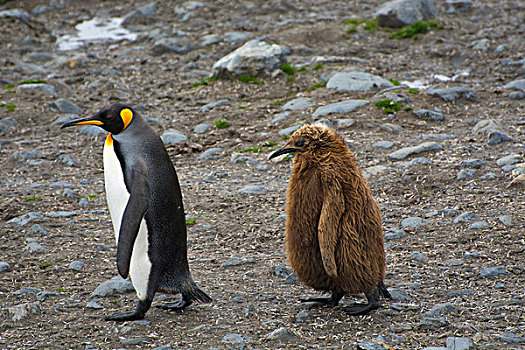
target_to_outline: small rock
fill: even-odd
[[[79,214],[75,211],[58,211],[56,212],[50,212],[46,214],[47,217],[56,218],[70,218],[78,215]]]
[[[161,138],[164,144],[167,145],[175,144],[187,141],[188,138],[181,132],[177,130],[173,129],[167,129],[161,136]]]
[[[369,104],[369,101],[365,100],[349,100],[340,102],[319,107],[313,114],[312,118],[320,117],[321,116],[326,116],[332,114],[343,114],[350,113],[365,105]]]
[[[27,24],[28,24],[29,21],[31,17],[29,13],[23,10],[19,9],[10,9],[12,10],[8,10],[0,11],[0,18],[14,18],[18,19]]]
[[[365,341],[363,342],[358,342],[357,345],[357,349],[360,350],[386,350],[387,348],[380,344],[376,341]]]
[[[442,147],[439,143],[435,142],[426,142],[419,145],[410,147],[406,147],[398,150],[389,154],[388,157],[395,160],[401,160],[406,158],[411,155],[429,151],[438,151],[442,149]]]
[[[520,91],[513,91],[508,94],[508,98],[515,100],[521,100],[525,99],[525,93],[524,93]]]
[[[400,289],[396,288],[389,288],[388,290],[391,296],[393,301],[405,301],[410,299],[409,295],[404,291]]]
[[[157,7],[155,2],[153,2],[141,7],[140,8],[125,15],[121,23],[121,26],[136,25],[144,25],[153,23],[155,20],[154,16],[156,12]]]
[[[469,350],[474,347],[474,343],[469,338],[461,337],[448,337],[446,340],[446,345],[448,350]]]
[[[221,342],[225,344],[244,344],[246,341],[247,343],[247,338],[246,338],[239,334],[235,333],[228,333],[230,334],[226,334],[222,339]]]
[[[437,329],[449,326],[450,322],[448,321],[447,317],[423,317],[420,322],[419,327],[422,329]]]
[[[499,338],[499,339],[507,343],[514,344],[520,344],[525,343],[525,337],[520,336],[509,333],[505,333],[496,336]]]
[[[394,86],[391,82],[378,76],[372,74],[356,71],[351,71],[347,72],[340,72],[333,75],[328,81],[326,87],[329,89],[334,89],[338,91],[368,91],[374,88],[389,88]]]
[[[185,38],[159,38],[154,44],[151,52],[153,56],[158,56],[169,53],[181,54],[185,54],[189,52],[194,48],[192,43],[189,39]]]
[[[222,105],[231,105],[230,101],[227,99],[223,99],[218,101],[210,103],[209,103],[205,105],[201,108],[201,112],[204,113],[208,112],[210,110]]]
[[[78,205],[83,208],[84,208],[88,207],[90,202],[89,201],[87,198],[81,198],[79,201]]]
[[[56,89],[55,86],[48,84],[22,84],[24,85],[19,85],[16,87],[16,91],[19,92],[29,91],[34,93],[38,93],[38,92],[50,95],[53,97],[57,97],[58,94]]]
[[[394,143],[390,141],[379,141],[372,144],[372,147],[378,148],[389,149],[393,147]]]
[[[47,253],[48,251],[48,249],[36,242],[30,242],[24,249],[24,250],[29,252],[30,253]]]
[[[67,188],[63,190],[62,197],[72,199],[74,199],[78,197],[77,193],[74,190]]]
[[[288,117],[290,113],[288,112],[283,112],[285,113],[281,113],[274,117],[271,121],[272,123],[276,123],[284,120]]]
[[[211,77],[232,77],[236,78],[242,75],[258,76],[264,74],[271,74],[279,69],[282,64],[285,63],[285,56],[290,50],[275,44],[271,45],[258,39],[249,41],[234,51],[222,58],[213,65]]]
[[[38,315],[42,313],[41,305],[37,303],[25,303],[17,305],[7,308],[8,312],[12,317],[11,319],[15,322],[19,321],[33,314]]]
[[[432,89],[428,90],[428,94],[431,95],[440,97],[443,101],[448,102],[456,102],[459,98],[464,98],[471,101],[476,101],[476,93],[471,90],[472,89],[461,87],[452,87],[454,88]]]
[[[288,102],[282,106],[282,110],[287,111],[303,111],[315,106],[316,105],[314,101],[310,98],[309,98],[299,97],[301,98],[296,98]]]
[[[250,36],[250,33],[240,32],[228,32],[224,34],[225,40],[228,44],[233,44],[246,41]]]
[[[525,92],[525,79],[517,79],[519,80],[515,80],[505,85],[504,88],[518,90],[522,92]]]
[[[420,263],[425,261],[426,259],[426,255],[424,253],[418,252],[413,252],[410,254],[410,258],[415,261],[420,262]]]
[[[259,195],[266,194],[267,192],[266,188],[264,186],[260,185],[249,185],[239,189],[239,193],[249,195]]]
[[[441,112],[437,112],[428,110],[419,110],[414,112],[414,113],[419,119],[437,121],[443,121],[444,119],[443,115]]]
[[[503,215],[499,217],[498,216],[498,220],[504,224],[506,226],[512,226],[512,216],[508,215]]]
[[[45,301],[49,298],[53,296],[59,296],[59,293],[55,292],[46,291],[42,291],[37,293],[37,299],[39,302],[43,302]]]
[[[30,212],[14,218],[8,221],[7,220],[7,224],[16,224],[19,226],[24,226],[30,222],[36,219],[42,219],[43,215],[41,213],[37,212]]]
[[[81,272],[84,264],[82,261],[75,260],[77,261],[72,261],[69,266],[69,269],[74,271]]]
[[[18,151],[14,153],[13,152],[12,159],[16,160],[20,162],[26,162],[29,160],[38,158],[40,155],[40,151],[36,149],[32,149],[34,150],[24,151]]]
[[[307,310],[302,310],[298,312],[295,318],[297,324],[298,323],[303,323],[306,321],[311,319],[312,318],[310,314]]]
[[[203,159],[208,158],[214,155],[219,154],[222,152],[222,148],[210,148],[205,151],[198,156],[197,159]]]
[[[10,270],[10,264],[6,262],[0,261],[0,272],[4,272]]]
[[[455,224],[463,222],[469,222],[473,219],[479,216],[470,212],[464,212],[455,218],[453,221]]]
[[[477,40],[472,43],[472,49],[475,50],[485,52],[487,52],[490,47],[491,43],[490,39],[485,39],[487,38],[483,39]]]
[[[112,296],[116,293],[122,294],[129,292],[134,291],[133,284],[129,281],[126,280],[119,276],[116,276],[111,279],[104,282],[97,287],[91,294],[91,296],[98,296],[103,297]]]
[[[222,264],[221,267],[240,266],[240,265],[251,264],[255,263],[255,260],[250,258],[246,259],[242,259],[237,257],[232,257]]]
[[[362,173],[365,178],[365,179],[369,180],[371,177],[376,176],[385,172],[388,170],[388,167],[381,165],[375,165],[375,166],[364,168],[362,169]]]
[[[484,161],[479,159],[466,159],[468,160],[463,160],[461,164],[465,167],[468,168],[480,168],[486,165],[488,163]]]
[[[203,124],[205,123],[196,125],[193,131],[194,133],[199,134],[203,134],[210,130],[211,128],[212,127],[208,124]]]
[[[148,343],[152,341],[154,339],[147,337],[139,337],[135,338],[123,339],[120,340],[121,344],[126,346],[127,345],[131,346],[135,345],[139,345],[144,343]]]
[[[66,154],[62,154],[58,157],[57,161],[62,164],[72,167],[78,167],[78,166],[74,159],[71,155]]]
[[[223,41],[223,39],[220,35],[214,34],[208,34],[210,35],[205,35],[199,39],[201,40],[199,46],[201,47],[205,47],[219,43]]]
[[[496,164],[499,166],[511,165],[516,164],[522,161],[523,161],[523,156],[522,156],[518,154],[513,154],[500,158],[496,160]]]
[[[15,118],[9,117],[7,117],[0,120],[0,134],[8,134],[13,132],[16,131],[17,127],[17,122]]]
[[[292,273],[285,278],[284,283],[287,285],[294,285],[299,284],[299,282],[297,276],[293,273]]]
[[[295,125],[281,130],[278,132],[280,136],[285,135],[289,135],[293,133],[297,130],[301,128],[301,125]]]
[[[273,331],[266,336],[267,339],[281,342],[284,341],[290,341],[297,337],[295,333],[289,329],[285,327],[281,327]]]
[[[17,295],[18,296],[27,294],[36,293],[42,291],[38,288],[32,287],[24,287],[19,290],[15,292],[13,292],[13,295]]]
[[[475,222],[469,226],[469,229],[480,229],[487,228],[489,226],[487,222],[485,221],[478,221],[476,222]]]
[[[474,169],[461,169],[456,175],[456,179],[458,180],[462,180],[473,177],[476,175],[476,170]]]
[[[434,0],[395,0],[384,3],[377,9],[374,15],[378,20],[378,24],[383,27],[396,28],[400,28],[404,26],[410,25],[418,21],[431,18],[436,17],[438,13]]]
[[[451,313],[455,313],[458,311],[456,306],[451,303],[441,303],[443,304],[438,304],[436,305],[430,310],[426,312],[426,315],[431,316],[439,316],[445,314]]]
[[[464,260],[458,259],[451,259],[443,261],[443,264],[449,266],[461,266],[465,264]]]
[[[416,228],[430,224],[430,220],[424,219],[420,217],[408,217],[410,218],[403,219],[401,222],[401,226],[404,228]]]
[[[99,127],[91,125],[85,125],[80,129],[79,133],[83,135],[91,136],[92,137],[96,137],[100,135],[106,133],[104,132],[106,131]]]
[[[513,139],[509,137],[503,129],[501,125],[497,121],[492,119],[487,120],[483,120],[479,122],[475,125],[473,129],[473,133],[479,135],[483,135],[488,138],[488,145],[496,145],[503,142],[509,142]]]
[[[39,224],[34,224],[27,230],[27,234],[30,235],[34,235],[47,236],[48,234],[48,232]]]
[[[274,268],[274,274],[279,277],[283,277],[283,278],[287,277],[293,273],[291,269],[289,267],[282,265],[276,265]]]
[[[83,110],[75,104],[67,99],[61,98],[49,104],[50,108],[55,112],[66,114],[74,114],[81,115],[83,114]]]
[[[507,274],[507,272],[504,266],[498,266],[494,267],[486,268],[479,272],[479,276],[483,278],[487,278],[503,274]]]
[[[99,303],[100,301],[101,300],[97,298],[90,301],[86,304],[86,308],[93,309],[103,309],[104,307]]]
[[[385,233],[384,236],[386,240],[393,240],[400,239],[404,236],[405,232],[404,230],[397,229],[391,228],[389,233]]]

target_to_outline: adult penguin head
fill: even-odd
[[[134,117],[134,113],[131,107],[121,104],[113,104],[103,108],[91,117],[84,118],[67,122],[60,127],[63,128],[79,125],[93,125],[98,126],[113,134],[118,134],[125,130],[133,121]]]

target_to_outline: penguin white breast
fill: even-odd
[[[103,156],[104,162],[104,173],[106,196],[110,214],[113,225],[116,243],[118,246],[120,228],[124,212],[130,197],[130,194],[126,188],[122,166],[115,152],[111,135],[108,135],[104,148]],[[129,271],[132,282],[139,298],[143,301],[146,297],[148,281],[152,265],[148,255],[148,232],[146,223],[143,218],[134,244],[131,258]]]

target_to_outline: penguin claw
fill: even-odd
[[[185,300],[183,297],[182,299],[178,301],[173,303],[169,303],[158,305],[155,306],[155,307],[166,310],[172,310],[170,311],[177,310],[182,310],[192,304],[192,301]]]
[[[116,322],[128,321],[139,320],[144,318],[144,314],[136,311],[122,312],[116,312],[111,315],[103,317],[105,321],[118,321]]]
[[[365,315],[369,314],[370,312],[379,308],[379,304],[368,302],[370,303],[355,303],[351,305],[343,307],[342,310],[346,312],[347,314],[352,316]]]

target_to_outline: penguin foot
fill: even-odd
[[[118,321],[116,322],[128,321],[139,320],[144,318],[145,314],[135,310],[136,311],[122,312],[117,312],[111,315],[107,316],[104,317],[104,320],[109,321]]]
[[[378,309],[380,305],[376,303],[372,303],[368,302],[370,303],[355,303],[349,306],[343,307],[342,310],[346,312],[349,315],[355,316],[360,315],[364,315],[368,314],[372,311]]]
[[[337,306],[339,302],[344,295],[344,293],[334,292],[333,291],[330,297],[318,297],[300,298],[300,302],[312,302],[317,303],[331,307]]]
[[[181,298],[178,302],[162,304],[160,305],[156,305],[155,307],[166,310],[182,310],[192,304],[192,300],[186,300],[185,298]]]

